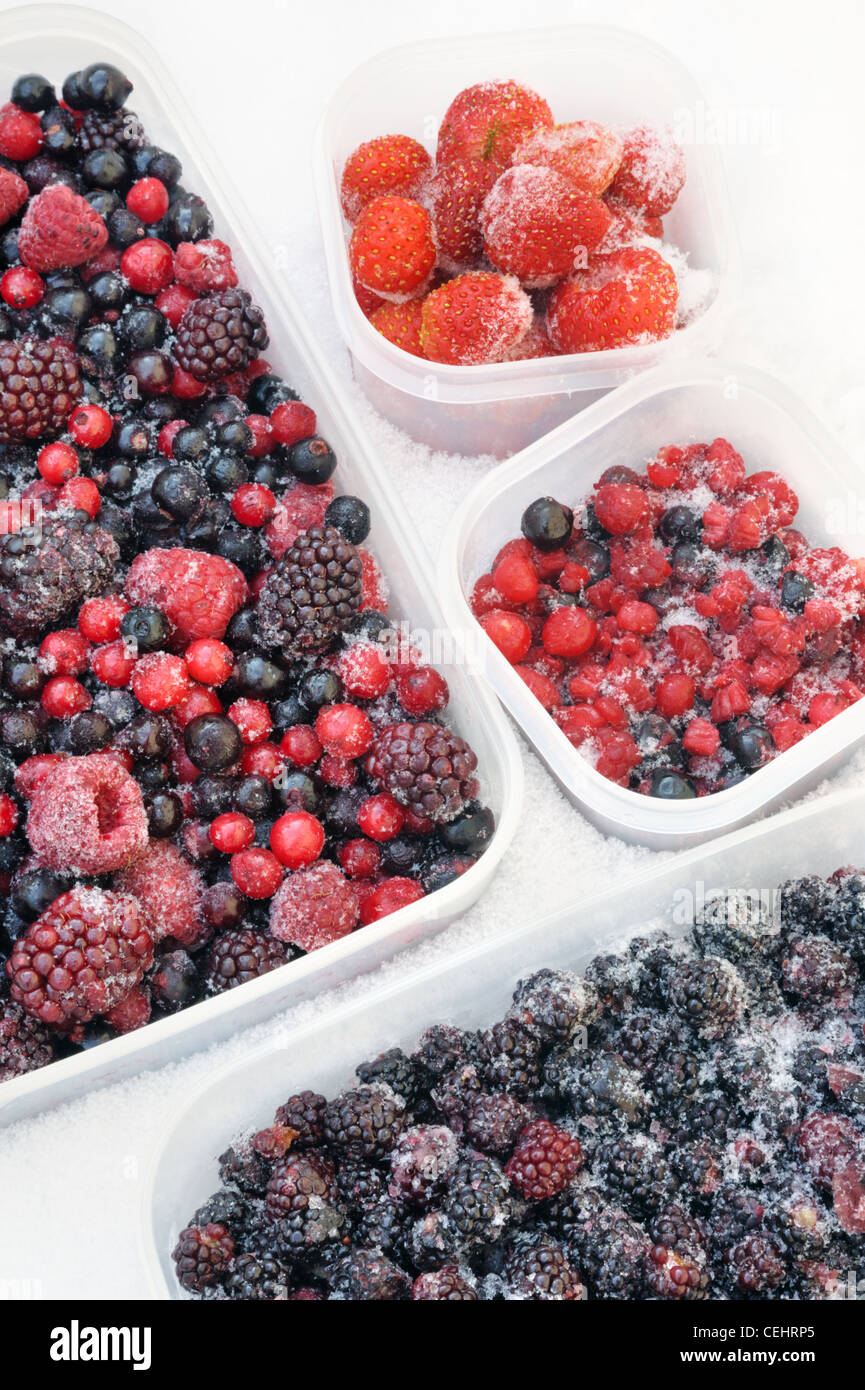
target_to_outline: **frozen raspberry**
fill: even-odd
[[[610,186],[611,194],[624,203],[643,210],[652,216],[661,216],[669,212],[676,200],[685,181],[685,161],[682,149],[674,140],[671,132],[639,127],[632,130],[625,136],[623,154],[620,166]]]
[[[283,494],[273,515],[265,526],[264,532],[269,551],[274,559],[280,559],[295,542],[300,534],[314,527],[323,527],[325,513],[335,494],[331,483],[313,485],[295,481],[293,486]]]
[[[335,865],[328,861],[321,861],[294,872],[285,879],[272,900],[270,912],[270,932],[278,940],[291,943],[306,951],[314,950],[350,933],[359,921],[359,904],[356,890]]]
[[[424,193],[430,177],[432,162],[426,149],[417,141],[406,135],[386,135],[364,142],[354,150],[347,160],[342,173],[340,192],[343,212],[349,222],[354,222],[363,210],[373,199],[388,195],[395,195],[410,199],[419,199]]]
[[[88,875],[106,873],[128,866],[141,856],[148,844],[147,816],[139,786],[116,758],[107,754],[93,754],[82,757],[68,757],[54,764],[33,790],[27,824],[27,834],[35,854],[46,867]]]
[[[598,196],[608,188],[622,161],[624,149],[621,139],[614,131],[593,121],[577,121],[551,127],[542,126],[532,132],[515,150],[511,160],[514,165],[527,164],[542,166],[554,170],[580,191]]]
[[[552,169],[529,164],[519,164],[503,173],[483,202],[481,220],[486,256],[499,270],[516,276],[525,288],[542,288],[552,285],[575,269],[586,264],[588,255],[600,242],[609,226],[610,214],[601,200],[578,190]]]
[[[436,161],[440,167],[456,159],[475,159],[493,164],[501,170],[507,166],[517,146],[535,129],[553,126],[552,114],[546,101],[530,89],[508,79],[478,83],[461,91],[453,100],[446,111],[438,133]]]
[[[4,226],[27,201],[29,196],[29,190],[25,181],[12,171],[4,168],[0,170],[0,225]]]
[[[489,161],[470,159],[456,159],[437,168],[431,185],[430,204],[440,265],[450,274],[478,268],[483,253],[483,236],[480,224],[481,205],[498,177],[497,165]]]
[[[145,988],[137,987],[105,1013],[105,1020],[114,1031],[120,1035],[135,1031],[148,1023],[151,1015],[151,1005],[150,992]]]
[[[16,943],[7,965],[13,999],[40,1021],[65,1029],[111,1011],[138,983],[153,961],[153,938],[140,906],[131,896],[83,886],[59,896]]]
[[[131,866],[116,875],[114,885],[118,890],[132,895],[138,900],[151,923],[157,941],[169,936],[185,946],[196,946],[202,934],[202,879],[200,873],[171,841],[155,839],[150,841],[143,855]]]
[[[352,272],[363,286],[386,299],[404,299],[416,294],[428,279],[435,265],[436,253],[429,214],[418,202],[402,197],[389,196],[376,198],[363,209],[353,229],[349,251]]]
[[[423,306],[421,341],[426,357],[435,362],[467,365],[501,361],[518,345],[532,324],[533,313],[531,301],[514,277],[485,272],[470,272],[459,276],[428,295]]]
[[[40,272],[79,266],[93,257],[104,247],[108,239],[108,230],[103,219],[90,203],[63,183],[50,185],[32,199],[23,217],[18,242],[19,255],[24,264]]]
[[[562,353],[571,353],[600,350],[660,340],[670,336],[675,328],[678,292],[675,274],[668,262],[653,248],[630,246],[609,256],[596,256],[587,270],[581,270],[554,290],[547,310],[547,324],[551,339]]]
[[[238,284],[238,278],[233,263],[230,247],[220,240],[201,240],[197,242],[181,242],[175,251],[174,272],[177,283],[200,294],[208,291],[232,288]]]
[[[169,550],[150,549],[137,556],[130,566],[126,582],[126,596],[135,606],[153,606],[159,608],[169,620],[181,649],[193,640],[204,637],[222,637],[230,619],[247,598],[248,588],[242,572],[231,562],[208,552],[178,548]]]

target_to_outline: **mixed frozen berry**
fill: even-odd
[[[471,607],[485,631],[568,738],[604,776],[618,784],[658,798],[685,799],[721,791],[742,781],[857,702],[865,690],[865,565],[839,548],[814,546],[794,526],[799,500],[784,478],[770,469],[747,473],[746,461],[721,437],[711,443],[664,447],[642,472],[617,464],[606,470],[581,508],[545,496],[531,503],[522,517],[522,536],[507,543],[473,588]]]
[[[374,327],[387,339],[412,355],[448,365],[477,365],[614,348],[665,339],[693,312],[681,303],[674,263],[682,264],[681,253],[665,249],[662,217],[671,210],[685,181],[685,157],[669,131],[638,127],[620,132],[587,119],[557,125],[544,98],[513,80],[482,82],[460,92],[448,107],[439,130],[434,159],[415,138],[391,134],[364,142],[349,157],[341,174],[341,209],[351,225],[349,259],[357,301]]]
[[[333,490],[338,457],[318,432],[315,411],[260,357],[268,338],[262,312],[239,283],[230,246],[216,238],[207,204],[182,186],[180,162],[150,141],[125,103],[132,86],[112,65],[98,62],[68,78],[59,95],[43,77],[21,77],[0,116],[0,886],[0,1081],[254,978],[406,906],[464,873],[493,835],[493,815],[478,803],[477,758],[443,722],[448,684],[390,624],[386,583],[367,544],[372,520],[364,500]]]
[[[173,1256],[181,1286],[207,1299],[344,1300],[818,1299],[845,1296],[849,1271],[860,1270],[865,1246],[865,875],[846,868],[830,877],[793,880],[772,893],[733,889],[708,895],[686,937],[654,929],[591,961],[583,975],[546,968],[519,983],[505,1018],[476,1033],[445,1023],[428,1028],[411,1054],[395,1047],[356,1068],[356,1080],[332,1101],[310,1089],[288,1097],[267,1128],[239,1139],[219,1159],[221,1184],[179,1236]]]

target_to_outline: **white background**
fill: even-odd
[[[862,460],[865,419],[863,252],[862,57],[865,47],[865,9],[859,0],[832,0],[818,7],[795,0],[695,0],[520,3],[516,0],[391,0],[246,0],[244,4],[181,0],[117,1],[99,8],[138,27],[160,52],[272,245],[291,248],[285,274],[348,381],[348,366],[329,311],[309,165],[311,135],[330,93],[356,65],[386,46],[469,30],[478,33],[523,25],[592,21],[636,29],[672,49],[695,74],[711,107],[763,112],[774,135],[769,142],[740,144],[724,151],[745,270],[745,300],[725,345],[725,355],[771,369],[801,393],[858,460]],[[138,1246],[141,1175],[172,1107],[250,1045],[241,1035],[228,1045],[0,1133],[0,1293],[14,1281],[36,1281],[43,1297],[148,1297]],[[435,956],[459,941],[491,935],[506,922],[551,910],[636,869],[650,856],[599,836],[563,800],[532,756],[525,755],[528,796],[518,838],[493,889],[471,914],[425,952]],[[364,418],[432,553],[452,508],[492,461],[430,457],[365,410]],[[835,783],[847,784],[862,777],[861,757]],[[417,962],[406,957],[386,969],[395,974]]]

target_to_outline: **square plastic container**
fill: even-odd
[[[340,458],[336,484],[367,499],[374,519],[369,545],[380,560],[391,590],[393,616],[409,620],[414,630],[440,635],[443,625],[426,556],[362,432],[352,410],[280,276],[269,273],[272,259],[178,94],[177,85],[140,35],[96,10],[39,5],[0,12],[0,89],[7,91],[20,72],[39,71],[56,80],[98,58],[109,59],[125,70],[136,85],[131,100],[152,139],[181,157],[186,185],[205,198],[214,216],[217,233],[232,245],[240,279],[265,312],[272,341],[266,357],[316,409],[321,428]],[[441,930],[478,898],[491,880],[513,834],[522,800],[522,765],[514,736],[494,696],[459,665],[440,663],[451,689],[450,718],[478,752],[483,797],[495,813],[498,828],[485,855],[458,880],[436,893],[260,979],[77,1056],[0,1085],[0,1123],[13,1121],[149,1066],[162,1065],[381,963],[393,953],[426,935]]]
[[[311,1088],[331,1097],[353,1082],[355,1065],[393,1046],[411,1050],[422,1031],[435,1022],[448,1021],[469,1029],[484,1026],[503,1015],[518,979],[544,966],[582,970],[594,955],[610,949],[658,918],[672,932],[683,935],[689,923],[688,908],[721,887],[771,891],[792,875],[828,874],[844,863],[861,863],[865,857],[865,790],[834,794],[766,821],[761,826],[720,839],[712,847],[683,855],[571,909],[503,932],[492,942],[464,951],[435,968],[417,972],[404,986],[382,989],[320,1021],[298,1028],[283,1042],[261,1048],[223,1073],[210,1087],[177,1111],[153,1160],[142,1198],[142,1252],[156,1298],[184,1298],[175,1279],[170,1255],[180,1228],[219,1185],[216,1158],[237,1134],[268,1124],[276,1107],[300,1089]]]
[[[698,363],[689,368],[672,364],[642,375],[496,470],[475,487],[458,510],[447,533],[439,561],[439,591],[453,629],[472,644],[465,649],[477,660],[525,735],[569,797],[601,830],[657,849],[681,849],[737,827],[811,788],[832,772],[865,737],[865,700],[853,705],[739,785],[697,800],[666,802],[619,787],[598,773],[569,741],[475,621],[467,602],[473,585],[506,541],[519,534],[521,512],[537,497],[549,494],[573,506],[585,499],[603,470],[617,463],[640,468],[664,445],[710,440],[722,434],[742,453],[750,471],[775,469],[789,481],[801,500],[796,523],[813,543],[842,546],[855,556],[865,554],[865,534],[850,527],[832,530],[834,520],[857,514],[850,504],[862,490],[862,474],[798,399],[767,375],[742,366]]]
[[[558,122],[590,118],[613,126],[670,125],[686,139],[706,105],[693,78],[671,53],[640,35],[607,27],[571,26],[426,41],[390,49],[358,68],[333,96],[316,135],[314,160],[317,194],[335,315],[352,356],[356,378],[374,406],[399,427],[428,446],[454,453],[508,455],[526,446],[635,373],[680,354],[693,357],[714,350],[720,340],[724,316],[735,293],[737,257],[729,201],[718,150],[711,142],[686,143],[687,181],[673,210],[664,220],[666,238],[688,253],[691,266],[711,272],[715,295],[700,317],[665,342],[528,361],[467,367],[431,363],[407,354],[383,338],[369,323],[354,298],[347,252],[347,231],[339,202],[339,183],[345,160],[362,141],[394,131],[415,137],[434,153],[436,133],[448,104],[462,88],[486,80],[513,78],[545,96]]]

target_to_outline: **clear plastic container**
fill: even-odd
[[[376,409],[413,437],[434,448],[461,454],[492,453],[502,457],[523,448],[635,373],[679,354],[691,357],[714,350],[721,338],[724,316],[736,294],[737,256],[729,202],[717,145],[699,138],[701,115],[707,108],[694,79],[673,55],[647,38],[617,29],[576,24],[563,27],[430,40],[390,49],[358,68],[334,94],[316,135],[314,162],[318,200],[335,315],[352,356],[356,378]],[[354,298],[347,253],[347,228],[340,209],[339,182],[346,158],[362,141],[393,131],[413,136],[433,151],[439,123],[451,99],[467,85],[499,78],[515,78],[546,97],[558,122],[588,118],[619,127],[643,124],[674,127],[685,145],[688,173],[685,188],[664,223],[666,238],[687,253],[692,266],[712,273],[714,296],[700,317],[665,342],[522,362],[464,367],[435,364],[410,356],[383,338],[369,323]]]
[[[487,570],[498,549],[519,532],[521,513],[534,498],[550,494],[569,504],[585,499],[602,471],[616,463],[642,467],[663,444],[708,440],[724,434],[743,455],[750,471],[775,469],[789,481],[801,500],[796,524],[813,543],[841,546],[856,556],[865,553],[865,536],[853,505],[862,488],[860,471],[797,398],[767,375],[739,365],[698,363],[688,368],[673,363],[638,377],[493,472],[473,489],[452,520],[439,559],[439,591],[453,630],[472,645],[466,649],[488,677],[527,738],[573,802],[603,831],[659,849],[681,849],[735,828],[815,785],[839,766],[865,735],[865,700],[854,705],[737,786],[698,800],[668,802],[636,793],[604,779],[571,744],[504,657],[483,634],[467,603],[475,579]]]
[[[17,74],[39,70],[54,80],[101,57],[122,67],[136,84],[131,102],[153,140],[180,156],[186,186],[203,196],[214,214],[217,233],[232,245],[240,278],[265,311],[272,341],[266,357],[317,410],[320,427],[341,460],[334,480],[340,488],[364,496],[374,517],[370,542],[390,585],[393,613],[421,632],[440,634],[444,628],[425,552],[356,420],[353,410],[281,278],[270,273],[271,258],[243,204],[204,141],[178,91],[177,84],[142,38],[127,26],[93,10],[39,5],[0,12],[0,90],[8,92]],[[483,797],[496,813],[497,831],[485,855],[459,879],[433,895],[261,979],[93,1050],[0,1085],[0,1123],[15,1120],[141,1069],[164,1064],[377,965],[398,950],[443,927],[466,910],[487,887],[514,833],[522,800],[522,765],[513,733],[494,696],[456,664],[439,663],[453,694],[448,716],[478,752]]]
[[[403,985],[379,990],[323,1019],[313,1021],[229,1068],[202,1093],[185,1103],[167,1124],[165,1136],[152,1162],[142,1195],[142,1252],[155,1297],[181,1297],[170,1258],[178,1232],[196,1209],[219,1186],[216,1157],[238,1133],[268,1124],[276,1107],[294,1093],[308,1087],[331,1097],[353,1081],[355,1065],[393,1046],[411,1049],[422,1031],[434,1022],[448,1021],[470,1029],[486,1025],[503,1015],[517,980],[544,966],[582,970],[592,957],[660,918],[673,933],[685,933],[693,904],[721,887],[771,891],[792,875],[829,874],[843,864],[862,864],[865,854],[862,826],[865,815],[865,791],[858,790],[825,797],[719,840],[713,846],[678,857],[557,915],[517,926],[430,969],[418,971]]]

